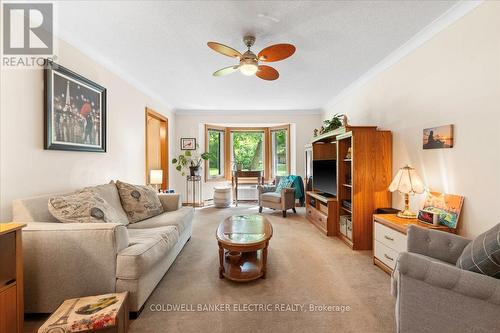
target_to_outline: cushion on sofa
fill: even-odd
[[[134,185],[118,181],[116,183],[122,206],[127,215],[129,222],[134,223],[163,213],[163,208],[156,192],[152,187],[139,185]]]
[[[171,248],[175,246],[179,239],[179,234],[176,227],[172,226],[165,226],[165,227],[142,229],[129,229],[129,246],[118,254],[117,259],[116,277],[120,279],[138,279],[151,269],[167,255]]]
[[[500,278],[500,223],[477,237],[465,247],[462,254],[457,261],[456,266],[462,269],[471,271],[494,277],[495,278]]]
[[[52,197],[48,201],[48,211],[59,221],[65,223],[100,223],[105,222],[110,223],[114,223],[119,220],[118,214],[112,206],[98,194],[87,190],[83,190],[72,194]]]
[[[154,228],[164,226],[173,226],[177,227],[180,235],[189,227],[192,222],[194,212],[191,207],[183,207],[171,212],[166,212],[156,216],[128,226],[129,230],[135,229]]]
[[[87,187],[83,190],[88,190],[98,194],[109,204],[114,208],[117,214],[117,219],[114,223],[119,223],[124,225],[128,225],[129,223],[128,217],[121,204],[120,198],[115,182],[111,181],[110,183],[89,187]]]

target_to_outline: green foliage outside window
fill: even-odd
[[[209,176],[218,176],[223,175],[223,169],[221,161],[221,150],[224,150],[223,143],[223,132],[215,130],[208,130],[209,139],[209,147],[208,151],[209,155],[208,163],[209,167]]]
[[[264,132],[233,132],[232,138],[234,162],[242,165],[242,170],[247,170],[256,171],[264,169],[263,162],[263,152],[264,148],[263,146]]]
[[[283,176],[288,175],[287,158],[287,130],[279,130],[277,131],[273,131],[274,144],[273,151],[274,155],[273,157],[275,165],[273,166],[275,171],[275,176]]]

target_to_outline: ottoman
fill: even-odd
[[[218,208],[225,208],[230,207],[231,203],[231,192],[232,192],[230,187],[214,187],[214,206]]]

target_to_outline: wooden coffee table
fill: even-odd
[[[225,219],[219,226],[217,230],[216,235],[219,247],[219,259],[220,263],[219,272],[219,277],[239,282],[244,282],[266,277],[267,249],[273,233],[272,225],[268,222],[266,218],[260,215],[235,215]]]

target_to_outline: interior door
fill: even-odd
[[[162,115],[146,107],[146,179],[146,183],[150,185],[150,176],[151,170],[163,170],[163,175],[161,189],[164,190],[168,188],[169,179],[168,168],[169,159],[168,154],[168,119]]]

